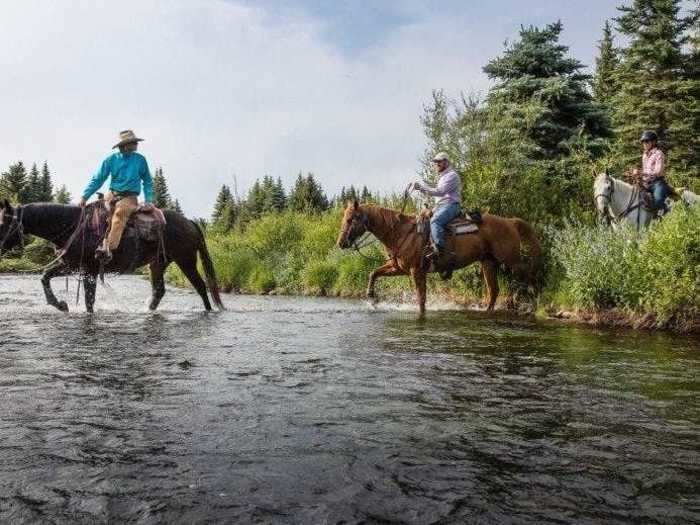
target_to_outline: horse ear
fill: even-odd
[[[357,199],[355,199],[353,203],[353,206],[354,210],[358,210],[359,206],[359,203]]]

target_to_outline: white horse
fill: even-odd
[[[683,189],[680,194],[682,200],[686,205],[691,206],[700,205],[700,196],[686,189]]]
[[[643,197],[638,187],[612,177],[605,173],[601,173],[596,176],[593,187],[595,204],[600,215],[608,219],[615,230],[624,220],[639,229],[647,227],[656,214],[644,206]]]

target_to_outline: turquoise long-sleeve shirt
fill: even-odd
[[[83,197],[86,201],[103,185],[107,178],[111,176],[109,187],[110,191],[123,192],[131,192],[141,194],[141,186],[143,186],[144,198],[146,202],[152,203],[154,199],[152,178],[145,157],[137,152],[126,154],[117,151],[105,159],[98,170],[91,179],[83,193]]]

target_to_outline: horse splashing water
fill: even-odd
[[[66,302],[58,300],[51,289],[51,278],[77,273],[82,277],[86,310],[91,313],[94,307],[97,277],[101,270],[94,256],[95,250],[101,242],[104,231],[100,233],[89,227],[100,204],[92,204],[83,209],[77,206],[48,203],[36,203],[14,207],[7,201],[0,203],[0,254],[23,243],[25,234],[48,240],[60,249],[58,257],[46,267],[41,279],[48,304],[62,311],[69,311]],[[207,291],[207,286],[217,308],[224,309],[214,269],[202,231],[196,223],[173,211],[165,210],[164,214],[166,219],[162,238],[156,241],[147,241],[127,230],[113,258],[103,269],[108,272],[129,272],[149,264],[152,289],[152,295],[149,308],[155,310],[165,293],[164,272],[172,261],[178,266],[199,294],[207,310],[212,310]],[[198,252],[205,273],[206,284],[197,270],[197,256]]]
[[[349,248],[366,232],[373,234],[385,247],[388,257],[387,262],[370,274],[367,291],[368,298],[375,298],[375,283],[378,277],[388,276],[410,275],[415,283],[420,314],[425,314],[426,292],[426,274],[439,269],[425,269],[424,260],[426,237],[417,231],[417,222],[415,218],[392,210],[372,205],[361,205],[356,201],[347,205],[342,221],[337,245],[342,248]],[[447,250],[454,253],[452,269],[462,268],[479,260],[488,295],[487,310],[493,310],[499,291],[496,271],[502,265],[511,270],[531,287],[535,287],[537,268],[540,256],[540,245],[533,230],[525,221],[515,218],[505,218],[484,213],[482,224],[476,232],[459,236],[448,236]]]

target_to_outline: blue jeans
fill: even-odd
[[[438,249],[443,250],[445,243],[445,239],[446,225],[461,213],[461,208],[459,203],[451,203],[439,207],[435,210],[431,219],[431,234],[433,241]]]
[[[665,180],[663,179],[657,179],[649,186],[649,190],[652,192],[653,196],[654,206],[657,210],[661,209],[667,211],[666,203],[666,199],[670,194],[670,190]]]

